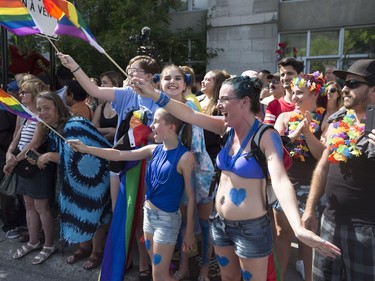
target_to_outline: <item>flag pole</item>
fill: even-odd
[[[112,59],[108,54],[108,53],[104,51],[104,53],[103,53],[116,67],[128,78],[130,78],[128,74]]]
[[[20,103],[21,107],[30,115],[38,121],[42,123],[51,130],[57,135],[65,142],[67,141],[66,138],[65,138],[53,128],[50,126],[40,118],[34,113],[26,107]],[[15,99],[14,96],[13,98]]]
[[[45,37],[50,43],[53,47],[57,53],[61,53],[60,52],[56,46],[54,44],[50,38],[46,35],[44,35]]]
[[[51,130],[57,135],[65,142],[67,142],[67,139],[65,138],[53,128],[46,123],[38,117],[37,119]]]

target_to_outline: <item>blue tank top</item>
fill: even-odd
[[[234,133],[234,129],[231,129],[229,132],[228,138],[224,146],[221,150],[217,156],[216,162],[217,166],[220,170],[224,171],[224,170],[232,172],[237,175],[244,178],[262,179],[265,177],[261,167],[253,156],[247,159],[247,152],[241,153],[246,146],[250,139],[254,134],[259,125],[259,121],[256,119],[253,125],[245,139],[241,145],[241,147],[237,153],[233,156],[229,155],[229,151],[233,140]]]
[[[146,177],[147,191],[145,196],[146,200],[150,200],[152,204],[161,210],[167,212],[174,212],[178,210],[184,187],[184,182],[183,175],[177,172],[177,164],[184,153],[189,150],[180,143],[175,149],[169,150],[164,150],[162,145],[157,146],[154,151],[148,167]]]

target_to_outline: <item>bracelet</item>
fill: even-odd
[[[82,68],[79,66],[74,70],[70,72],[73,74],[79,70],[80,69]]]
[[[160,92],[160,96],[158,100],[157,102],[156,100],[156,104],[161,108],[164,108],[169,102],[170,101],[170,97],[166,95],[166,94],[161,91]]]

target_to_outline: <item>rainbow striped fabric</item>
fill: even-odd
[[[73,4],[67,1],[63,0],[43,0],[44,5],[47,11],[50,15],[58,20],[58,24],[55,30],[55,33],[61,35],[65,35],[77,37],[87,42],[91,45],[101,53],[105,53],[105,50],[99,45],[78,11]]]
[[[20,103],[17,99],[10,95],[0,88],[0,109],[4,109],[23,118],[30,119],[37,121],[39,121],[38,120],[37,116]]]
[[[27,9],[23,4],[21,0],[0,0],[0,25],[4,26],[7,29],[11,32],[19,36],[29,35],[34,34],[41,33]]]

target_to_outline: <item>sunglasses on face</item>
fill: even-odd
[[[331,93],[333,93],[337,92],[337,89],[336,88],[332,88],[328,91]]]
[[[359,87],[361,84],[365,84],[369,86],[371,86],[370,83],[364,81],[352,80],[348,80],[344,82],[344,84],[347,88],[351,89],[355,89]]]

